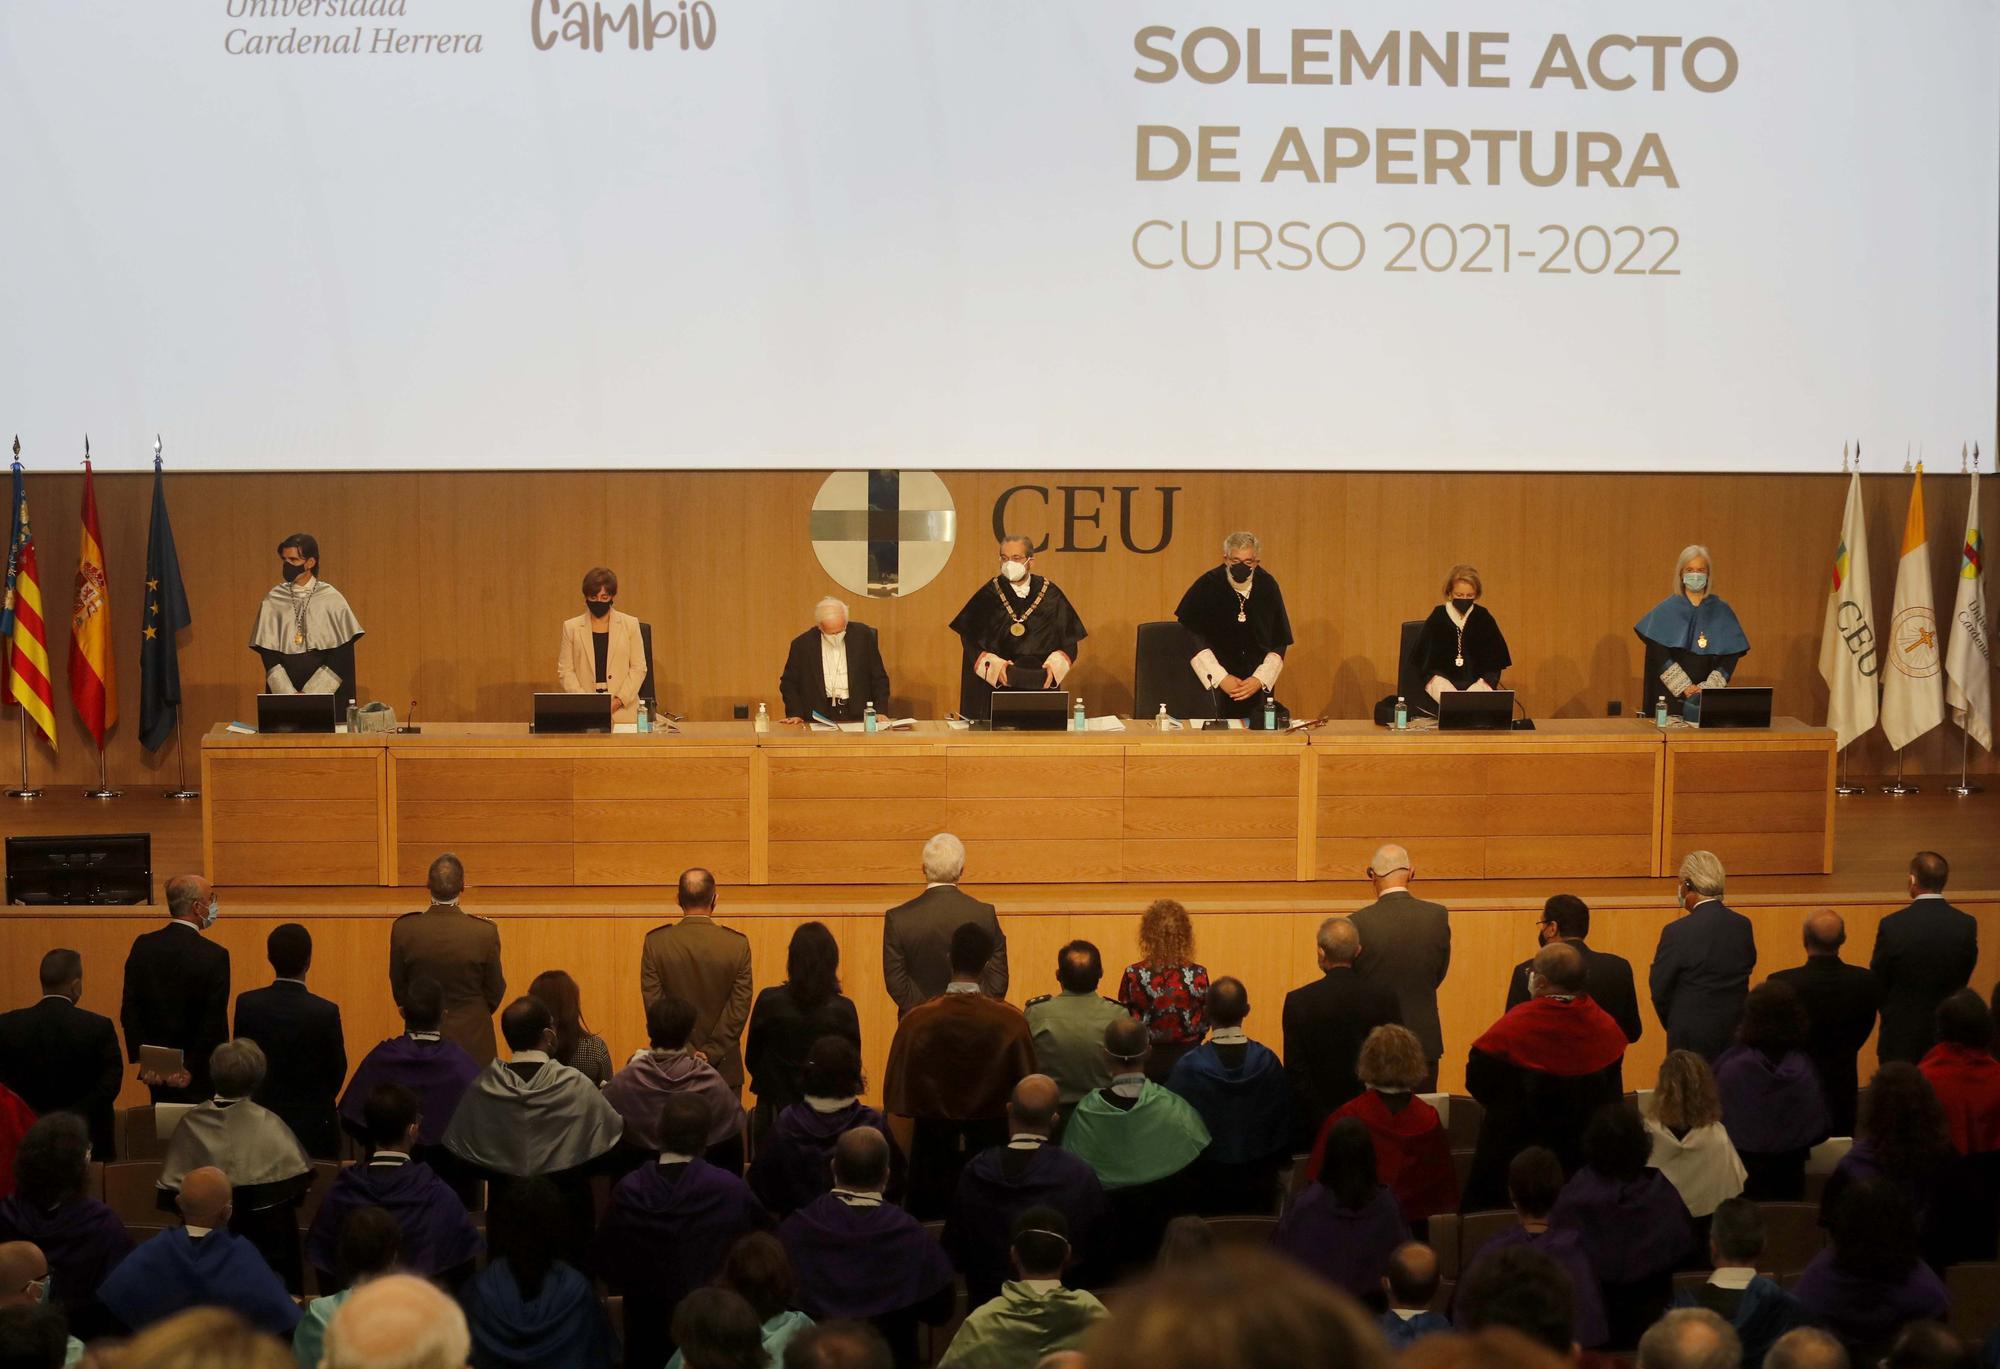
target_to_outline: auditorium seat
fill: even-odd
[[[301,1198],[297,1211],[298,1230],[303,1234],[309,1231],[312,1223],[335,1178],[350,1162],[315,1160],[311,1162],[314,1181]]]
[[[1483,1119],[1483,1107],[1472,1097],[1461,1095],[1449,1095],[1442,1119],[1453,1150],[1470,1150],[1476,1147]]]
[[[1807,1157],[1804,1173],[1804,1201],[1816,1205],[1820,1202],[1827,1180],[1854,1144],[1851,1137],[1835,1137],[1822,1142],[1813,1148]]]
[[[1428,1242],[1437,1254],[1441,1279],[1455,1283],[1460,1273],[1461,1217],[1456,1213],[1442,1213],[1431,1216],[1428,1225]]]
[[[1766,1241],[1763,1263],[1776,1271],[1780,1282],[1796,1277],[1827,1244],[1827,1233],[1819,1223],[1819,1210],[1816,1204],[1803,1203],[1764,1203],[1758,1205],[1766,1225]]]
[[[119,1159],[123,1161],[157,1160],[164,1156],[164,1143],[155,1135],[153,1106],[149,1104],[120,1110],[119,1117]]]
[[[1268,1244],[1278,1225],[1278,1218],[1266,1215],[1235,1215],[1209,1218],[1208,1223],[1218,1245],[1259,1246]]]
[[[172,1215],[160,1208],[158,1201],[158,1183],[163,1167],[159,1159],[114,1162],[105,1166],[103,1173],[103,1200],[129,1228],[172,1224]]]
[[[1976,1345],[1983,1344],[2000,1324],[2000,1262],[1957,1263],[1943,1272],[1950,1297],[1952,1327]]]
[[[1214,691],[1204,688],[1188,663],[1201,649],[1192,635],[1175,620],[1140,623],[1136,630],[1133,715],[1148,720],[1154,718],[1163,702],[1172,718],[1188,720],[1213,719],[1218,715]]]
[[[93,1160],[87,1163],[84,1196],[100,1201],[104,1200],[104,1161]]]
[[[1464,1214],[1460,1220],[1459,1249],[1459,1263],[1462,1268],[1470,1268],[1485,1244],[1517,1223],[1517,1214],[1510,1209],[1486,1211]]]
[[[624,1344],[625,1326],[624,1295],[610,1294],[602,1297],[606,1319],[615,1342],[620,1345]]]

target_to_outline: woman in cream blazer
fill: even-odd
[[[563,691],[574,693],[599,692],[593,636],[601,628],[608,641],[606,677],[602,690],[613,696],[613,722],[624,723],[636,722],[638,697],[648,669],[638,619],[609,608],[617,592],[616,574],[599,566],[587,573],[582,584],[586,604],[597,603],[606,606],[602,618],[590,611],[565,621],[558,661],[558,678]]]

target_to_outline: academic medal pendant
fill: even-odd
[[[1463,667],[1465,663],[1463,656],[1459,656],[1455,657],[1455,666],[1459,668]]]
[[[293,640],[296,645],[303,645],[305,642],[305,637],[303,633],[295,633]]]
[[[1244,608],[1240,607],[1236,619],[1240,623],[1247,622],[1247,616]]]
[[[1016,622],[1011,624],[1008,630],[1011,635],[1018,638],[1025,635],[1025,627],[1023,623]]]
[[[1697,647],[1700,649],[1705,649],[1708,643],[1705,632],[1697,637]]]

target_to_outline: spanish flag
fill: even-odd
[[[81,548],[76,576],[68,666],[71,697],[79,716],[102,752],[107,731],[117,723],[117,706],[111,642],[109,587],[86,439]]]
[[[53,749],[56,743],[53,701],[34,541],[29,520],[17,438],[13,465],[12,532],[9,541],[4,609],[0,614],[0,673],[5,676],[8,700],[17,704],[42,732]]]

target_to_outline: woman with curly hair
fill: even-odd
[[[1800,1201],[1804,1194],[1804,1168],[1809,1151],[1830,1133],[1830,1115],[1815,1067],[1807,1050],[1810,1029],[1802,999],[1788,984],[1768,979],[1749,993],[1738,1032],[1738,1043],[1716,1059],[1714,1070],[1724,1124],[1747,1173],[1743,1193],[1754,1201]]]
[[[1901,1188],[1921,1229],[1927,1223],[1939,1177],[1954,1154],[1944,1112],[1930,1084],[1912,1063],[1895,1062],[1881,1067],[1870,1082],[1860,1115],[1856,1142],[1829,1177],[1822,1196],[1821,1223],[1829,1226],[1842,1188],[1866,1178],[1885,1178]]]
[[[1645,1111],[1645,1126],[1651,1142],[1651,1164],[1669,1179],[1701,1227],[1721,1203],[1743,1192],[1746,1171],[1723,1125],[1716,1081],[1703,1057],[1691,1051],[1672,1051],[1663,1061],[1654,1091]]]
[[[1396,1196],[1405,1221],[1415,1224],[1437,1214],[1458,1210],[1460,1193],[1449,1137],[1435,1108],[1414,1092],[1429,1070],[1420,1043],[1412,1032],[1398,1024],[1375,1027],[1365,1039],[1357,1060],[1357,1074],[1366,1090],[1333,1113],[1322,1127],[1307,1162],[1306,1180],[1317,1179],[1330,1130],[1342,1118],[1356,1118],[1367,1128],[1374,1144],[1379,1176]]]
[[[1178,1058],[1201,1043],[1207,1031],[1205,1005],[1209,984],[1208,969],[1193,961],[1194,939],[1190,918],[1184,906],[1174,899],[1158,899],[1142,915],[1139,932],[1140,960],[1124,969],[1117,1000],[1147,1028],[1151,1051],[1145,1070],[1152,1080],[1163,1084]]]

